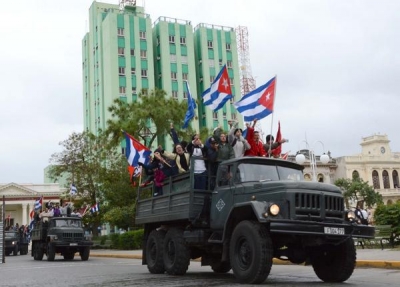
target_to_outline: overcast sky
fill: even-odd
[[[253,1],[211,0],[146,0],[145,7],[153,22],[161,16],[190,20],[194,26],[200,23],[208,23],[231,27],[248,26],[252,72],[258,87],[277,74],[277,83],[274,114],[261,122],[264,134],[269,133],[273,117],[272,134],[276,134],[278,119],[281,123],[282,136],[291,140],[282,147],[284,152],[306,148],[305,138],[318,155],[322,152],[322,146],[316,141],[322,141],[333,157],[356,154],[361,151],[361,138],[375,134],[386,134],[389,138],[392,151],[400,151],[399,113],[400,101],[400,1],[384,0],[377,1],[363,0],[302,1],[298,0]],[[19,1],[3,1],[0,13],[1,32],[0,59],[0,183],[43,183],[43,170],[48,164],[52,153],[62,151],[59,142],[66,139],[73,132],[81,132],[83,128],[81,62],[81,41],[88,28],[88,11],[92,0],[21,0]],[[118,5],[117,0],[103,1]]]

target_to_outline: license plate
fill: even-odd
[[[77,246],[79,244],[75,243],[70,243],[70,246]]]
[[[345,230],[344,228],[328,227],[324,227],[324,233],[327,234],[336,234],[343,235],[345,234]]]

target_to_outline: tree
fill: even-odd
[[[391,225],[392,227],[392,232],[394,233],[394,237],[392,234],[391,241],[395,238],[400,235],[400,202],[397,202],[397,203],[389,205],[380,204],[376,209],[374,215],[374,220],[377,225]]]
[[[362,201],[368,207],[372,207],[373,205],[382,203],[382,195],[377,192],[366,182],[357,176],[354,176],[352,179],[340,178],[335,181],[335,185],[341,188],[346,203],[346,207],[350,209],[349,201],[355,201],[357,202]]]
[[[112,140],[112,145],[119,146],[122,136],[121,129],[127,132],[136,138],[141,139],[149,146],[153,143],[157,136],[159,140],[164,136],[169,134],[171,121],[175,126],[181,126],[187,109],[187,101],[179,101],[172,98],[166,99],[166,95],[165,91],[159,89],[155,89],[146,94],[142,92],[139,96],[140,101],[130,103],[126,103],[116,99],[111,107],[107,108],[113,118],[107,121],[107,125],[106,134],[110,136]],[[180,136],[186,136],[190,131],[190,127],[188,131],[177,131]],[[150,135],[151,139],[147,140],[146,136]],[[149,132],[149,127],[151,127]]]

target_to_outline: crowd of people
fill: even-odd
[[[229,121],[230,131],[227,133],[220,127],[215,128],[212,136],[208,137],[204,143],[200,138],[199,134],[193,135],[190,141],[180,141],[172,123],[170,129],[170,134],[173,140],[174,146],[173,152],[166,151],[160,146],[154,151],[154,155],[150,163],[146,165],[139,163],[146,172],[147,177],[141,185],[142,187],[154,183],[154,192],[153,196],[158,196],[163,194],[163,182],[165,178],[181,173],[187,172],[190,168],[191,158],[195,158],[193,167],[194,177],[194,189],[207,189],[207,184],[211,190],[215,187],[215,178],[219,162],[230,159],[248,156],[275,157],[272,151],[288,140],[282,138],[279,142],[275,141],[273,135],[267,135],[265,144],[260,138],[259,132],[254,129],[258,120],[254,120],[252,125],[246,124],[247,130],[246,137],[243,136],[243,130],[239,128],[237,121]]]

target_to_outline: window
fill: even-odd
[[[387,171],[385,169],[382,173],[382,174],[384,189],[389,189],[390,187],[389,179],[389,175]]]
[[[233,120],[237,120],[237,116],[236,113],[232,113],[234,114],[231,114],[231,119]]]
[[[171,36],[170,34],[169,39],[169,43],[175,43],[175,36]]]
[[[374,189],[380,189],[379,175],[377,171],[375,169],[372,173],[372,177],[373,185]]]
[[[214,120],[218,120],[218,113],[217,112],[213,112],[213,118]]]
[[[234,79],[233,78],[229,78],[230,84],[232,87],[234,84]]]
[[[124,48],[119,47],[118,50],[118,54],[119,56],[123,56],[124,54]]]
[[[223,119],[226,119],[226,112],[223,112]]]
[[[177,59],[177,56],[174,54],[170,54],[170,62],[172,62],[176,63]]]
[[[177,80],[177,73],[175,72],[171,72],[171,79],[173,80]]]
[[[209,40],[207,42],[207,47],[212,49],[213,47],[213,42]]]
[[[182,79],[184,80],[188,80],[188,73],[182,73]]]
[[[145,50],[140,50],[140,57],[142,58],[146,58],[147,56],[147,51]]]
[[[186,45],[186,38],[184,37],[180,37],[180,44],[182,45]]]
[[[183,98],[186,99],[188,98],[188,94],[185,90],[185,92],[183,92]]]
[[[399,188],[399,178],[398,173],[395,169],[392,173],[392,177],[394,186],[394,188]]]
[[[117,35],[120,36],[124,36],[124,29],[122,28],[117,28]]]
[[[142,39],[146,39],[146,32],[144,31],[139,31],[139,38]]]
[[[134,75],[136,74],[136,68],[131,68],[131,74]]]
[[[215,76],[210,76],[210,81],[211,83],[214,82],[215,78]]]
[[[181,56],[181,63],[183,64],[187,64],[188,62],[187,56]]]
[[[119,74],[120,75],[125,75],[125,67],[120,67],[118,68]]]
[[[172,98],[177,99],[178,99],[178,92],[176,91],[172,91]]]
[[[121,94],[125,94],[126,90],[126,87],[120,86],[119,89],[119,93]]]
[[[209,59],[209,67],[214,67],[214,59]]]
[[[220,66],[224,65],[222,63],[222,59],[219,59],[219,66]]]
[[[227,66],[228,68],[232,68],[232,61],[228,60],[227,62]]]
[[[156,39],[157,45],[157,47],[160,43],[160,38],[158,35]]]
[[[147,78],[147,70],[146,69],[142,69],[141,71],[141,75],[143,78]]]
[[[131,56],[135,56],[135,50],[134,49],[130,49],[130,54]]]
[[[226,50],[230,51],[231,49],[231,44],[230,43],[226,43]]]
[[[132,94],[137,94],[137,91],[135,87],[133,87],[132,90]]]

